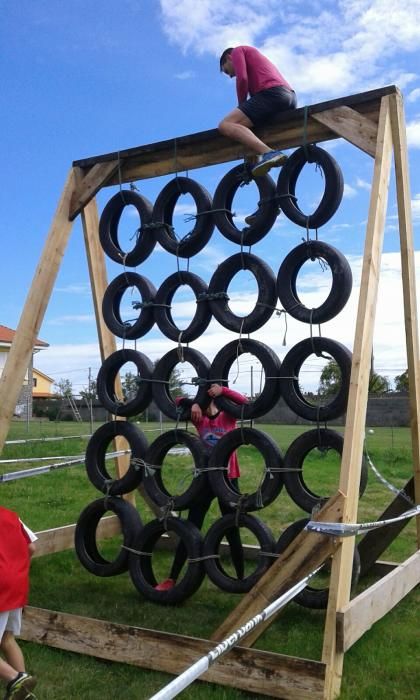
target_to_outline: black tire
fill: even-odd
[[[252,225],[241,230],[234,225],[233,221],[232,208],[233,200],[238,188],[251,181],[249,172],[244,164],[240,164],[229,171],[222,179],[216,189],[213,202],[214,212],[214,220],[218,229],[228,240],[241,245],[249,246],[261,240],[271,229],[275,222],[279,212],[276,196],[276,187],[274,181],[267,175],[254,179],[259,192],[258,212],[255,221]]]
[[[313,509],[328,499],[330,495],[319,495],[313,492],[306,484],[304,478],[304,462],[309,453],[316,448],[322,451],[335,450],[340,456],[342,455],[344,439],[340,433],[329,429],[314,429],[301,434],[291,443],[284,457],[284,482],[287,492],[295,503],[306,512],[312,513]],[[359,492],[359,496],[363,495],[367,485],[368,475],[368,464],[367,459],[363,457],[361,469],[361,476]]]
[[[129,493],[138,487],[142,480],[144,469],[142,465],[148,446],[146,438],[142,432],[132,423],[125,421],[109,421],[98,428],[90,439],[87,446],[85,460],[87,475],[92,484],[100,491],[111,496],[115,496]],[[105,457],[108,445],[118,436],[124,437],[130,445],[131,453],[129,468],[121,478],[113,479],[107,470]]]
[[[191,507],[196,500],[205,495],[209,488],[207,473],[202,471],[207,467],[208,457],[203,444],[199,437],[184,430],[177,429],[168,431],[160,435],[149,447],[145,461],[148,466],[143,479],[144,488],[153,502],[162,508],[170,504],[171,510],[180,511]],[[153,466],[161,466],[169,450],[178,444],[185,445],[190,451],[195,465],[191,475],[191,481],[187,483],[180,481],[182,488],[181,493],[173,494],[168,491],[162,478],[162,469],[153,470]]]
[[[214,446],[209,457],[209,480],[213,492],[225,506],[233,510],[240,506],[241,511],[255,511],[267,506],[277,498],[283,486],[283,476],[281,471],[283,467],[283,459],[277,444],[268,434],[253,428],[242,427],[234,429],[221,437]],[[266,472],[258,490],[250,494],[243,494],[236,489],[227,475],[229,458],[234,451],[242,445],[252,445],[260,452],[264,459]]]
[[[134,506],[120,498],[107,497],[96,500],[89,504],[81,513],[76,524],[75,533],[75,551],[80,562],[89,572],[97,576],[106,577],[117,575],[128,570],[128,551],[123,547],[131,547],[143,527],[139,513]],[[123,537],[123,546],[114,560],[110,561],[104,558],[98,550],[96,535],[97,528],[102,517],[107,511],[112,511],[119,519]]]
[[[183,342],[188,343],[200,337],[206,330],[211,320],[212,314],[209,302],[206,297],[208,290],[208,286],[200,277],[193,273],[186,271],[178,271],[167,278],[161,285],[157,292],[155,299],[155,320],[162,333],[168,338],[177,342]],[[173,319],[171,312],[171,303],[176,291],[183,285],[188,285],[194,292],[196,299],[196,312],[190,324],[183,330],[177,327]]]
[[[144,261],[152,252],[155,246],[156,238],[152,230],[147,227],[151,222],[153,205],[147,198],[131,190],[122,190],[113,196],[106,205],[100,218],[99,227],[99,234],[100,242],[105,253],[114,261],[125,266],[134,267]],[[138,229],[139,235],[133,249],[127,253],[122,250],[118,240],[118,226],[123,210],[127,205],[133,205],[139,214],[140,222]]]
[[[190,258],[204,248],[210,239],[214,229],[212,210],[212,199],[210,193],[201,185],[188,177],[176,177],[165,186],[158,196],[153,208],[152,220],[156,231],[157,239],[163,248],[170,253],[183,258]],[[197,216],[195,225],[189,234],[178,240],[172,227],[174,210],[177,202],[181,194],[190,194],[195,202],[197,210]]]
[[[280,267],[277,279],[277,292],[284,309],[293,317],[302,322],[318,324],[325,322],[335,317],[344,307],[350,297],[352,286],[352,273],[349,263],[342,253],[332,246],[318,240],[309,240],[294,248],[286,257]],[[296,283],[299,272],[306,261],[316,259],[324,260],[328,265],[332,275],[332,284],[330,292],[324,302],[318,307],[311,309],[303,305],[298,296]]]
[[[131,349],[122,349],[111,354],[103,363],[97,376],[97,392],[98,398],[102,405],[112,414],[127,417],[133,416],[141,413],[147,408],[151,401],[152,397],[152,387],[151,378],[153,371],[153,364],[149,358],[141,352]],[[115,381],[121,367],[128,362],[132,362],[136,365],[138,373],[137,380],[137,391],[135,397],[127,401],[119,401],[115,399]]]
[[[228,387],[228,377],[230,368],[239,356],[244,353],[249,353],[255,356],[260,361],[266,377],[264,387],[256,399],[240,406],[224,396],[216,397],[215,402],[219,409],[227,412],[237,418],[250,419],[262,416],[275,406],[280,396],[279,377],[281,365],[278,356],[270,347],[257,340],[246,339],[234,340],[223,347],[216,355],[210,368],[209,383],[217,383]]]
[[[344,189],[344,181],[340,167],[333,157],[325,150],[315,145],[308,145],[297,149],[288,159],[286,163],[281,169],[277,184],[277,194],[279,198],[279,205],[287,218],[302,227],[312,229],[319,228],[330,220],[340,205]],[[296,186],[298,178],[303,168],[306,163],[315,163],[322,169],[325,185],[324,194],[315,212],[308,215],[302,212],[296,200]]]
[[[151,521],[142,529],[135,542],[133,548],[142,553],[138,555],[131,553],[129,557],[129,572],[134,585],[139,592],[149,601],[167,605],[175,605],[182,602],[194,594],[200,586],[205,576],[204,566],[202,560],[202,537],[200,532],[193,523],[179,518],[168,517],[165,521],[155,520]],[[178,536],[185,546],[189,562],[184,576],[176,584],[173,588],[167,591],[159,591],[154,588],[158,583],[154,574],[151,555],[159,538],[166,532],[173,532]]]
[[[276,307],[277,298],[275,277],[271,269],[263,260],[252,254],[241,252],[230,257],[217,267],[210,281],[209,287],[210,307],[214,316],[223,327],[234,332],[251,333],[262,327],[271,317]],[[255,276],[258,287],[258,298],[255,306],[251,313],[243,317],[234,315],[229,307],[227,294],[227,290],[231,281],[236,274],[243,269],[249,270]],[[212,299],[213,294],[217,296]]]
[[[326,609],[328,604],[329,588],[318,589],[308,585],[294,598],[295,602],[304,607],[314,609]],[[293,523],[283,532],[278,541],[276,547],[276,551],[279,555],[284,551],[304,528],[310,519],[304,518]],[[354,551],[351,586],[352,590],[355,588],[359,579],[361,566],[359,552],[356,545]],[[328,567],[328,564],[323,565]]]
[[[268,526],[259,519],[246,513],[242,513],[237,516],[233,514],[228,514],[217,520],[210,528],[205,537],[203,547],[203,554],[206,573],[210,579],[219,589],[231,593],[245,593],[251,590],[265,571],[269,568],[273,561],[272,557],[266,555],[274,554],[276,544],[272,533]],[[259,556],[255,559],[256,565],[252,572],[242,578],[236,578],[230,575],[223,566],[219,554],[219,550],[222,539],[226,538],[226,533],[234,529],[244,527],[253,533],[259,544]]]
[[[156,293],[154,285],[146,278],[133,272],[125,272],[118,276],[110,283],[105,292],[102,304],[102,312],[105,324],[107,325],[108,329],[120,338],[132,340],[137,339],[147,334],[154,324],[154,307],[153,305]],[[140,294],[142,307],[137,319],[132,324],[128,322],[123,322],[120,313],[120,306],[123,295],[131,287],[135,287]],[[133,309],[133,317],[135,312]]]
[[[292,347],[283,360],[280,375],[280,386],[281,394],[291,410],[301,417],[314,422],[323,422],[339,417],[346,411],[351,369],[352,354],[344,345],[331,339],[323,337],[314,337],[303,340]],[[330,401],[323,405],[313,405],[303,394],[299,385],[299,372],[305,360],[312,354],[320,355],[325,352],[329,354],[337,363],[341,373],[341,383],[338,392]]]
[[[173,420],[183,419],[187,419],[190,412],[188,408],[186,412],[180,412],[176,404],[171,395],[169,387],[169,379],[172,372],[175,367],[180,361],[178,348],[174,348],[163,356],[157,363],[152,376],[153,398],[160,410],[167,416]],[[195,369],[199,379],[207,380],[210,367],[210,362],[203,354],[193,348],[183,347],[182,350],[184,361],[190,363]],[[207,393],[208,387],[208,383],[203,383],[203,385],[199,385],[196,393],[191,402],[198,402],[203,409],[210,403],[210,398]]]

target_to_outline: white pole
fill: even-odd
[[[220,643],[205,656],[201,658],[194,664],[148,700],[170,700],[175,697],[195,680],[208,670],[209,666],[234,646],[253,629],[262,622],[272,616],[291,600],[302,590],[305,588],[310,578],[316,574],[321,567],[318,567],[316,570],[303,579],[256,615],[241,627]]]

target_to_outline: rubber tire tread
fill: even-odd
[[[140,338],[149,332],[154,324],[154,309],[153,304],[156,293],[156,289],[152,283],[145,277],[133,272],[124,272],[116,277],[108,286],[105,292],[102,304],[102,313],[104,321],[109,330],[117,336],[124,339],[133,340]],[[126,290],[135,286],[142,298],[142,303],[151,305],[142,308],[137,319],[132,325],[128,325],[122,321],[120,313],[120,306],[122,298]]]
[[[174,367],[180,362],[178,348],[174,348],[163,356],[156,364],[152,377],[152,387],[153,399],[159,408],[165,415],[173,420],[187,420],[190,416],[190,408],[183,412],[178,410],[178,408],[170,394],[168,381]],[[210,363],[206,356],[194,348],[183,347],[182,351],[185,362],[189,362],[195,369],[199,378],[207,379],[210,368]],[[192,401],[198,403],[203,409],[210,404],[210,398],[207,393],[208,385],[206,384],[198,387],[196,394]]]
[[[156,242],[156,238],[152,230],[143,227],[151,222],[152,217],[153,205],[146,197],[130,190],[121,190],[110,199],[103,210],[99,223],[99,240],[104,251],[113,261],[128,267],[134,267],[147,259],[154,249]],[[140,217],[140,234],[133,249],[127,253],[123,252],[118,241],[118,226],[123,210],[128,205],[134,205]]]
[[[277,355],[270,347],[259,341],[246,338],[232,341],[226,345],[216,354],[210,367],[209,382],[217,383],[228,387],[228,377],[230,368],[241,354],[246,353],[254,355],[260,362],[265,373],[266,378],[263,390],[256,399],[245,404],[239,405],[221,395],[214,400],[219,409],[227,412],[236,418],[251,419],[263,416],[276,405],[280,394],[280,384],[279,379],[281,364]]]
[[[155,305],[154,317],[157,324],[162,333],[168,338],[177,342],[183,342],[187,343],[197,339],[205,332],[212,318],[212,313],[209,302],[206,298],[199,299],[206,296],[208,291],[208,285],[197,275],[188,271],[179,271],[166,278],[157,291],[155,299]],[[172,316],[170,306],[173,298],[178,288],[183,285],[188,285],[194,293],[196,298],[196,311],[193,318],[188,327],[183,330],[177,327]]]
[[[312,144],[305,147],[301,147],[294,151],[280,171],[277,184],[277,194],[279,198],[279,205],[287,218],[301,227],[312,229],[319,228],[330,220],[337,210],[342,200],[344,189],[344,181],[342,172],[336,160],[324,149]],[[308,162],[319,165],[323,173],[325,185],[324,193],[316,210],[310,215],[303,213],[299,207],[295,198],[297,180],[304,166]]]
[[[214,224],[212,212],[212,198],[210,194],[202,185],[190,178],[178,176],[165,185],[159,194],[153,207],[152,220],[156,228],[157,240],[166,251],[182,258],[191,258],[205,247],[211,238],[214,228]],[[172,232],[168,232],[166,226],[158,227],[157,224],[162,223],[172,226],[175,207],[181,194],[190,194],[195,201],[197,212],[196,222],[191,233],[179,241]]]
[[[224,237],[237,244],[248,246],[258,242],[270,231],[275,222],[279,212],[276,196],[276,185],[272,178],[268,175],[256,178],[254,182],[258,189],[260,201],[255,222],[241,230],[235,226],[231,211],[234,197],[239,187],[250,182],[250,174],[244,165],[240,164],[229,171],[220,181],[215,191],[213,200],[214,214],[214,220],[217,227]]]
[[[205,577],[205,570],[202,560],[189,562],[185,574],[172,589],[165,591],[158,591],[154,588],[158,582],[153,573],[152,556],[129,554],[129,572],[134,585],[139,592],[149,601],[166,605],[177,605],[193,595],[199,588]],[[199,530],[194,524],[186,520],[179,518],[168,517],[165,521],[155,519],[146,524],[136,539],[133,548],[141,552],[152,553],[159,538],[167,531],[175,533],[184,543],[187,553],[187,558],[193,560],[201,559],[203,539]]]
[[[298,436],[289,446],[284,457],[284,484],[287,491],[294,503],[308,513],[312,513],[313,509],[328,500],[329,496],[321,496],[312,492],[305,482],[303,474],[304,463],[305,459],[310,452],[320,446],[324,449],[331,449],[335,451],[341,456],[343,451],[344,437],[335,430],[321,428],[307,431]],[[361,475],[359,491],[359,497],[362,496],[367,486],[369,469],[367,459],[363,456],[361,468]]]
[[[286,257],[280,266],[277,278],[277,292],[280,301],[285,310],[294,318],[302,322],[318,324],[331,320],[344,308],[350,296],[352,288],[352,274],[350,266],[344,255],[334,247],[324,242],[316,240],[308,240],[293,249]],[[296,285],[298,273],[306,260],[322,259],[328,264],[332,277],[332,285],[328,296],[319,306],[312,309],[305,306],[299,298]]]
[[[97,376],[96,388],[99,401],[109,412],[115,415],[127,417],[138,415],[144,411],[150,404],[152,397],[152,386],[151,379],[154,367],[150,359],[142,353],[133,349],[128,349],[124,348],[113,353],[106,358],[101,367]],[[120,403],[112,398],[115,391],[115,380],[122,366],[130,361],[136,365],[141,380],[138,384],[138,389],[134,398],[124,403]]]
[[[314,422],[323,422],[334,419],[344,414],[346,410],[350,380],[352,354],[345,346],[334,340],[324,337],[312,337],[299,342],[284,357],[281,368],[280,384],[281,392],[284,400],[291,410],[301,417]],[[340,368],[341,376],[341,383],[338,391],[331,401],[320,407],[313,405],[306,400],[299,386],[299,372],[305,360],[314,352],[318,355],[325,351],[332,356]]]
[[[204,539],[203,550],[204,563],[206,572],[209,578],[220,590],[231,593],[245,593],[251,590],[272,563],[272,558],[261,556],[257,558],[257,566],[252,572],[242,579],[235,578],[226,572],[218,559],[206,558],[218,553],[220,544],[227,531],[234,527],[242,527],[251,531],[258,541],[260,548],[260,552],[270,554],[275,552],[276,543],[270,528],[261,520],[247,513],[242,513],[238,515],[234,513],[225,515],[214,522],[208,531]]]
[[[85,459],[86,472],[91,483],[100,491],[111,496],[123,495],[131,492],[139,486],[143,477],[143,469],[136,466],[134,460],[144,460],[148,446],[147,440],[143,433],[132,423],[125,421],[109,421],[98,428],[91,437],[87,445]],[[117,435],[125,438],[129,444],[131,449],[130,465],[126,473],[119,478],[113,480],[106,468],[105,456],[108,445]]]
[[[283,459],[280,451],[276,443],[271,436],[255,428],[241,427],[230,431],[220,438],[211,451],[209,458],[209,482],[214,494],[225,506],[234,510],[240,505],[242,511],[248,512],[258,510],[271,504],[280,493],[283,486],[283,477],[282,472],[278,470],[283,468]],[[263,456],[267,470],[261,484],[260,489],[250,494],[241,494],[237,489],[233,487],[227,475],[227,467],[230,455],[240,446],[249,444],[254,446]]]
[[[131,547],[134,541],[139,534],[143,526],[139,513],[133,505],[120,498],[108,497],[98,499],[89,504],[81,513],[77,521],[75,531],[75,549],[77,557],[86,570],[97,576],[108,577],[121,574],[128,570],[128,551],[122,547],[115,560],[111,561],[104,558],[100,553],[97,546],[96,535],[97,528],[102,517],[107,511],[112,511],[120,520],[124,547]]]
[[[210,307],[214,316],[224,328],[237,333],[251,333],[262,327],[272,316],[276,307],[277,298],[276,279],[270,267],[260,258],[250,253],[241,252],[229,257],[217,267],[209,283],[209,296],[218,293],[226,293],[230,282],[237,273],[244,269],[249,270],[255,277],[258,287],[258,298],[254,309],[246,316],[236,316],[229,308],[228,300],[223,298],[215,299],[210,299]]]

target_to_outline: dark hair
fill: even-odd
[[[223,64],[225,63],[227,56],[231,54],[233,50],[233,48],[231,47],[224,50],[220,57],[220,69],[222,72],[223,68]]]

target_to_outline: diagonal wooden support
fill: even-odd
[[[302,531],[279,557],[248,594],[244,596],[239,604],[212,635],[212,640],[221,641],[226,637],[282,594],[322,564],[335,550],[338,545],[334,539],[314,532]],[[343,506],[343,496],[338,491],[328,502],[317,515],[315,519],[321,521],[339,522],[342,516]],[[251,646],[276,616],[261,624],[242,641],[243,646]]]
[[[351,108],[346,106],[341,106],[321,113],[313,114],[311,118],[323,124],[328,127],[336,134],[342,137],[369,155],[375,157],[377,136],[377,124],[373,121]]]
[[[80,169],[77,187],[71,199],[69,218],[72,222],[83,209],[95,196],[99,191],[106,184],[109,179],[119,168],[120,161],[118,159],[105,163],[101,163],[95,164],[83,177],[79,177],[82,172]]]

